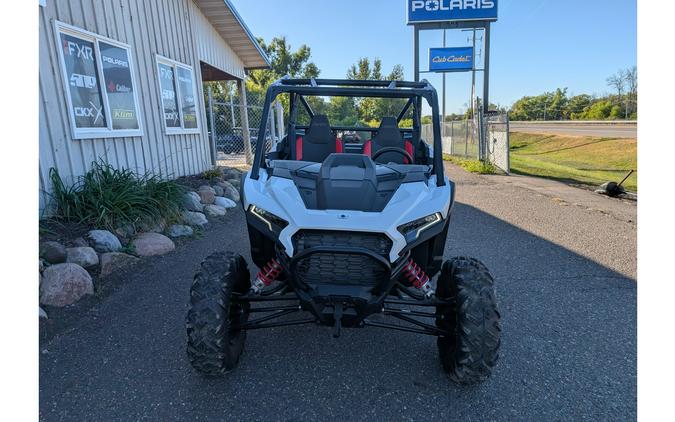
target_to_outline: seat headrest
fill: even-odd
[[[399,130],[397,119],[394,117],[387,116],[382,118],[381,123],[373,140],[381,145],[401,147],[402,143],[402,139],[400,129]]]
[[[322,144],[331,142],[335,142],[327,115],[314,115],[311,120],[309,127],[305,135],[305,140],[312,143],[318,143]]]

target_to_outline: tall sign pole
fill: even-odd
[[[485,51],[484,68],[483,77],[484,75],[483,109],[484,113],[487,113],[489,110],[489,92],[490,58],[490,22],[486,22],[484,34]]]
[[[419,51],[419,29],[416,24],[414,27],[414,81],[419,83],[420,78],[420,74]]]
[[[442,123],[445,123],[446,109],[446,74],[444,71],[442,74]],[[446,46],[446,30],[444,27],[443,32],[443,40],[442,47],[445,48]],[[443,133],[443,124],[441,127]]]

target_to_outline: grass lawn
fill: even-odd
[[[629,191],[637,192],[637,141],[633,139],[623,139],[519,133],[510,133],[511,151],[511,171],[516,174],[546,177],[567,182],[596,186],[608,181],[620,182],[631,169],[636,171],[623,185]]]

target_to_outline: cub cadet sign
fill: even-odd
[[[413,24],[427,22],[452,21],[469,21],[473,20],[492,21],[497,21],[498,0],[408,0],[408,24]]]

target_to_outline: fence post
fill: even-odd
[[[245,82],[244,78],[237,81],[238,85],[240,100],[240,116],[242,127],[242,136],[243,138],[245,155],[247,164],[251,165],[253,161],[249,125],[248,112]],[[261,134],[259,134],[258,141],[262,141],[260,139]],[[262,134],[263,137],[262,142],[264,142],[264,134]]]
[[[231,127],[233,131],[236,126],[236,122],[235,118],[234,105],[233,93],[231,89],[229,94],[230,100],[230,105],[231,123]]]
[[[468,155],[468,147],[469,127],[469,120],[467,119],[466,118],[464,122],[465,124],[465,146],[464,157],[467,157]]]
[[[283,139],[284,135],[284,129],[283,108],[281,102],[277,101],[276,105],[277,123],[278,138],[279,142]]]
[[[209,117],[211,129],[211,140],[210,144],[211,150],[212,165],[215,166],[217,163],[217,156],[216,133],[216,129],[214,116],[213,105],[213,101],[212,88],[210,84],[208,87]]]

